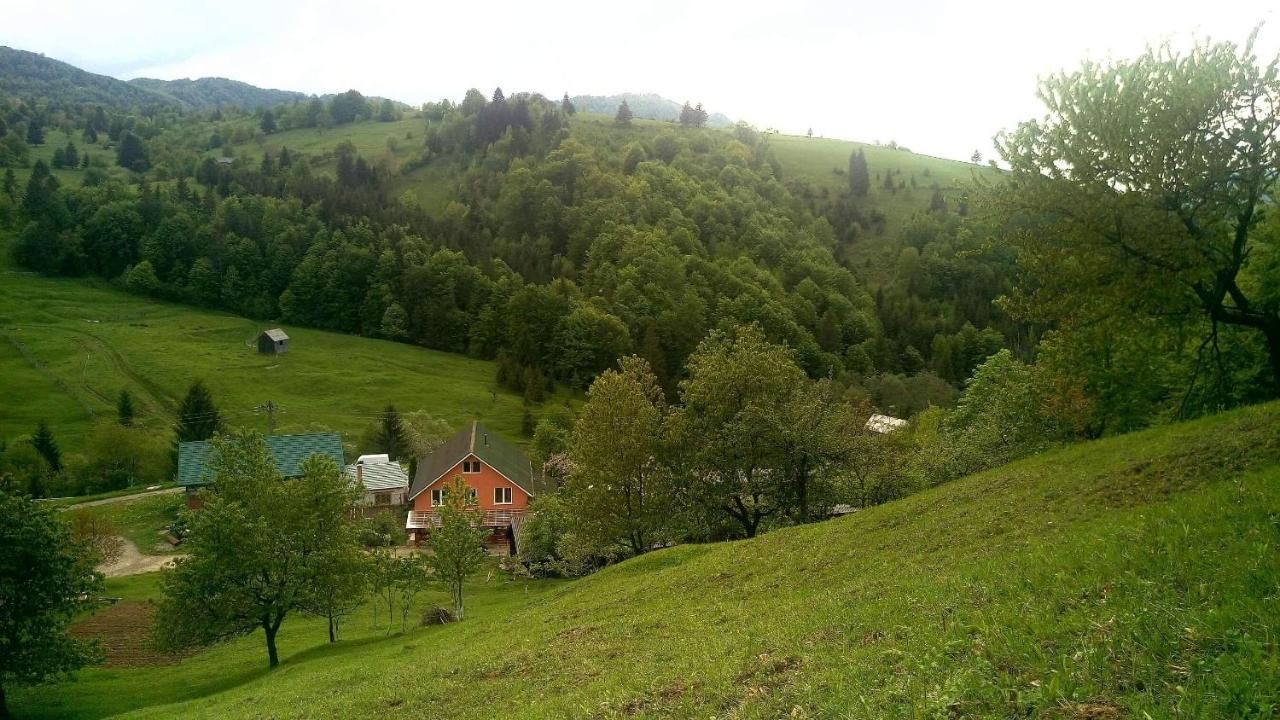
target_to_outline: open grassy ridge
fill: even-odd
[[[403,412],[425,410],[458,426],[475,417],[516,440],[521,436],[522,397],[496,387],[493,363],[393,342],[285,326],[292,340],[290,353],[279,356],[259,355],[250,342],[265,325],[245,318],[152,300],[120,291],[98,281],[44,278],[6,267],[0,259],[0,438],[10,439],[31,433],[40,418],[49,421],[63,450],[79,451],[96,420],[114,418],[116,397],[122,388],[133,394],[139,426],[168,437],[178,402],[194,378],[205,380],[228,424],[266,429],[266,418],[253,409],[270,399],[283,409],[277,416],[277,432],[325,428],[342,431],[351,442],[374,421],[374,416],[391,403]]]
[[[255,636],[171,666],[142,670],[84,671],[81,682],[18,692],[13,706],[26,717],[94,717],[130,710],[127,717],[602,717],[1027,717],[1054,718],[1274,717],[1280,708],[1280,403],[1191,422],[1062,449],[970,477],[838,520],[771,533],[755,540],[661,550],[539,594],[511,582],[506,602],[489,597],[461,624],[325,648],[305,623],[290,629],[283,667],[269,674],[229,659],[261,647]]]

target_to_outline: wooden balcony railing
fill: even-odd
[[[479,526],[496,528],[517,527],[522,523],[526,516],[526,510],[491,510],[475,511],[474,515]],[[440,517],[436,511],[409,511],[406,523],[406,529],[428,529],[440,526]]]

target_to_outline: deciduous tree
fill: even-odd
[[[70,623],[86,606],[87,599],[101,590],[101,577],[93,569],[95,556],[49,509],[22,497],[0,490],[0,592],[0,718],[10,718],[5,691],[13,686],[39,683],[80,668],[96,659],[97,653],[92,645],[69,634]]]
[[[1259,276],[1271,242],[1257,232],[1265,208],[1273,203],[1280,162],[1280,57],[1260,63],[1253,48],[1256,34],[1244,45],[1202,42],[1185,55],[1165,46],[1152,48],[1133,60],[1097,63],[1041,80],[1039,92],[1047,114],[997,137],[997,148],[1011,171],[991,195],[991,207],[1002,217],[1015,217],[1010,234],[1024,278],[1010,306],[1023,318],[1056,324],[1066,332],[1115,315],[1158,319],[1171,325],[1210,335],[1220,326],[1233,326],[1254,334],[1269,353],[1273,396],[1280,388],[1280,299]]]
[[[279,665],[276,637],[280,627],[289,614],[326,605],[316,596],[337,587],[322,579],[336,569],[326,563],[345,556],[355,541],[349,525],[356,492],[331,458],[316,455],[302,462],[302,476],[288,481],[280,477],[263,436],[252,431],[214,439],[213,480],[206,492],[204,508],[186,515],[190,530],[184,546],[189,553],[162,576],[163,598],[159,604],[155,635],[161,647],[176,648],[205,644],[244,635],[263,629],[270,668]]]
[[[671,472],[664,459],[666,406],[662,389],[646,361],[633,356],[620,359],[619,370],[607,370],[596,379],[570,436],[568,453],[572,469],[565,489],[575,532],[586,541],[609,551],[620,546],[635,555],[649,551],[670,526],[673,503]]]
[[[455,476],[445,488],[445,506],[439,509],[439,525],[431,531],[430,540],[432,554],[428,556],[427,562],[435,579],[447,587],[453,604],[455,617],[460,620],[464,617],[463,584],[484,562],[483,533],[477,526],[474,500],[469,498],[468,487],[460,476]]]

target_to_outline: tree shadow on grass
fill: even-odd
[[[193,701],[222,693],[267,677],[275,671],[268,669],[264,652],[261,665],[231,674],[218,674],[202,678],[191,673],[196,669],[182,664],[168,667],[176,669],[176,675],[163,679],[138,673],[136,680],[125,685],[118,680],[99,683],[71,681],[29,689],[19,689],[12,693],[11,706],[16,717],[32,720],[59,719],[94,720],[152,707]],[[283,658],[279,670],[306,664],[315,660],[334,658],[380,643],[408,637],[409,633],[396,633],[388,636],[380,635],[339,642],[314,645]],[[153,673],[159,668],[152,667],[114,672]]]

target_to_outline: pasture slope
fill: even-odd
[[[12,693],[21,717],[129,718],[633,717],[1250,718],[1275,716],[1280,681],[1280,404],[1273,403],[1149,431],[1067,447],[963,479],[841,519],[769,533],[758,539],[660,550],[571,583],[491,586],[465,622],[378,639],[373,634],[326,647],[321,624],[286,623],[284,664],[275,672],[264,672],[260,637],[247,638],[166,667],[83,671],[80,682]]]
[[[79,452],[96,421],[113,419],[118,392],[127,388],[134,398],[138,425],[168,440],[178,403],[194,378],[205,380],[226,423],[266,430],[266,417],[254,409],[269,400],[281,408],[275,419],[278,433],[324,428],[342,431],[349,443],[357,440],[389,403],[402,412],[425,410],[457,427],[476,417],[513,439],[520,439],[523,397],[497,387],[493,363],[388,341],[286,326],[293,343],[290,352],[279,356],[259,355],[252,343],[256,333],[272,324],[128,294],[100,281],[44,278],[6,265],[8,250],[0,244],[0,318],[0,385],[5,401],[0,416],[0,439],[11,440],[31,433],[40,419],[48,421],[64,451]],[[544,406],[565,401],[559,396]]]

